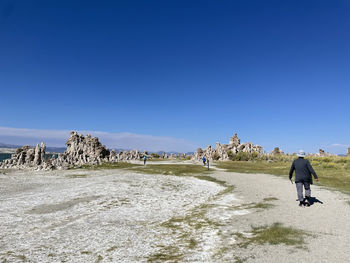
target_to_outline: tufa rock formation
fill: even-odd
[[[240,140],[237,135],[237,133],[235,133],[234,136],[231,137],[230,140],[229,144],[235,146],[233,147],[238,147],[240,144]]]
[[[99,141],[97,137],[92,137],[89,134],[84,137],[83,135],[80,135],[76,132],[71,132],[70,136],[66,142],[67,148],[63,154],[59,154],[57,159],[52,160],[52,165],[57,169],[65,169],[71,166],[80,166],[86,164],[98,164],[109,161],[110,151],[103,145]]]
[[[280,151],[279,147],[275,147],[273,151],[270,153],[273,155],[281,155],[281,151]]]
[[[113,162],[137,160],[142,159],[145,155],[148,156],[148,152],[141,152],[137,150],[125,151],[117,152],[108,150],[105,146],[100,143],[97,137],[91,137],[91,135],[84,136],[75,132],[71,132],[70,136],[66,142],[67,148],[64,153],[58,155],[56,159],[54,154],[50,159],[45,159],[45,153],[46,147],[44,143],[33,148],[27,146],[17,149],[17,152],[11,158],[0,163],[0,168],[7,169],[13,168],[18,169],[32,169],[41,170],[58,169],[60,170],[72,167],[78,167],[85,164],[91,165],[98,164],[105,162]],[[229,144],[223,144],[217,143],[215,149],[210,146],[204,149],[199,148],[191,159],[199,160],[204,156],[212,160],[227,160],[240,152],[262,154],[262,147],[251,143],[242,143],[236,134],[230,138]],[[169,159],[186,158],[186,154],[163,153],[159,158]]]
[[[15,154],[12,155],[11,159],[4,160],[0,165],[0,168],[5,169],[14,169],[12,168],[18,169],[31,168],[41,170],[46,170],[52,168],[51,162],[45,159],[45,152],[46,148],[45,143],[42,142],[40,147],[38,143],[34,149],[29,146],[25,146],[17,149]]]
[[[336,156],[338,155],[327,152],[327,154],[323,149],[319,149],[319,152],[315,154],[308,154],[309,156],[316,157],[327,157]]]
[[[67,147],[65,152],[61,154],[60,153],[56,159],[54,155],[49,159],[45,159],[45,153],[46,147],[44,143],[41,143],[41,146],[38,145],[34,148],[27,146],[17,149],[16,154],[12,155],[11,159],[4,160],[0,165],[0,168],[5,169],[26,169],[47,170],[56,169],[60,170],[80,166],[86,164],[90,165],[99,164],[106,162],[112,162],[136,160],[143,158],[148,153],[136,150],[119,152],[118,155],[114,150],[110,151],[103,145],[99,141],[97,137],[92,137],[89,134],[85,136],[72,131],[66,143]]]
[[[137,150],[132,150],[130,151],[123,151],[119,152],[116,156],[116,161],[122,161],[139,160],[141,157],[142,159],[144,155],[148,155],[147,154],[146,152],[141,153]]]
[[[211,146],[207,146],[204,150],[200,148],[199,147],[193,157],[193,159],[198,160],[202,159],[203,155],[211,160],[222,160],[220,161],[228,160],[230,159],[230,155],[235,155],[239,153],[240,152],[245,152],[250,154],[254,152],[256,152],[260,155],[263,151],[262,147],[258,145],[254,145],[250,142],[246,143],[241,143],[240,139],[238,138],[237,134],[233,134],[235,135],[230,138],[229,144],[224,144],[216,143],[216,149],[212,148]]]
[[[347,156],[350,157],[350,148],[348,148],[347,152]]]
[[[326,156],[326,154],[324,150],[323,149],[319,149],[319,156],[324,157],[322,156]]]

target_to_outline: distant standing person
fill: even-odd
[[[202,160],[203,162],[204,167],[206,163],[206,159],[205,156],[203,156]]]
[[[308,160],[304,159],[306,155],[304,151],[300,150],[297,156],[300,157],[293,161],[290,171],[289,175],[289,179],[292,180],[294,169],[295,171],[295,180],[298,198],[299,202],[299,206],[304,206],[302,205],[310,206],[310,202],[311,192],[310,185],[313,183],[311,174],[312,175],[313,175],[316,181],[318,181],[318,177],[316,173]],[[305,189],[305,198],[304,200],[303,193],[303,186]]]
[[[146,165],[147,157],[145,154],[143,158],[144,162],[144,165]]]

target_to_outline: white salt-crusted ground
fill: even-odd
[[[41,172],[16,172],[0,176],[0,262],[197,262],[349,262],[350,226],[349,221],[350,213],[349,196],[312,185],[312,194],[324,203],[316,203],[307,209],[297,207],[295,186],[285,179],[271,175],[228,173],[217,169],[211,176],[235,186],[234,190],[212,182],[190,177],[139,174],[124,170],[94,171],[75,170],[71,171]],[[249,238],[253,226],[270,225],[278,221],[286,226],[303,230],[309,234],[302,248],[280,245],[250,245],[246,248],[239,247],[239,233]],[[270,203],[275,206],[265,209],[254,208],[254,203]]]
[[[173,217],[182,217],[199,205],[205,203],[224,188],[215,183],[197,179],[192,177],[183,177],[139,174],[124,170],[92,171],[77,170],[75,171],[38,172],[18,172],[0,176],[0,261],[56,262],[93,262],[97,260],[103,262],[128,262],[145,261],[160,250],[163,241],[173,245],[177,237],[171,234],[172,230],[160,225]]]

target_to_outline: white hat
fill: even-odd
[[[299,157],[305,157],[306,155],[305,151],[302,150],[301,149],[297,155]]]

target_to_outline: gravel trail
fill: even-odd
[[[276,222],[282,223],[286,226],[300,229],[311,234],[306,240],[306,245],[305,249],[301,249],[280,245],[259,245],[249,246],[248,249],[237,249],[234,254],[247,262],[335,262],[344,263],[350,261],[350,225],[349,221],[350,217],[350,209],[349,196],[335,191],[331,191],[322,187],[315,185],[311,186],[311,196],[322,202],[315,202],[311,207],[299,207],[296,201],[296,193],[295,184],[291,184],[287,179],[276,176],[263,174],[246,174],[236,173],[218,172],[213,176],[218,179],[234,185],[237,197],[248,203],[253,202],[259,202],[265,198],[274,197],[278,199],[273,201],[274,207],[253,213],[248,214],[235,218],[230,227],[236,228],[243,232],[249,232],[252,226],[270,225]]]

